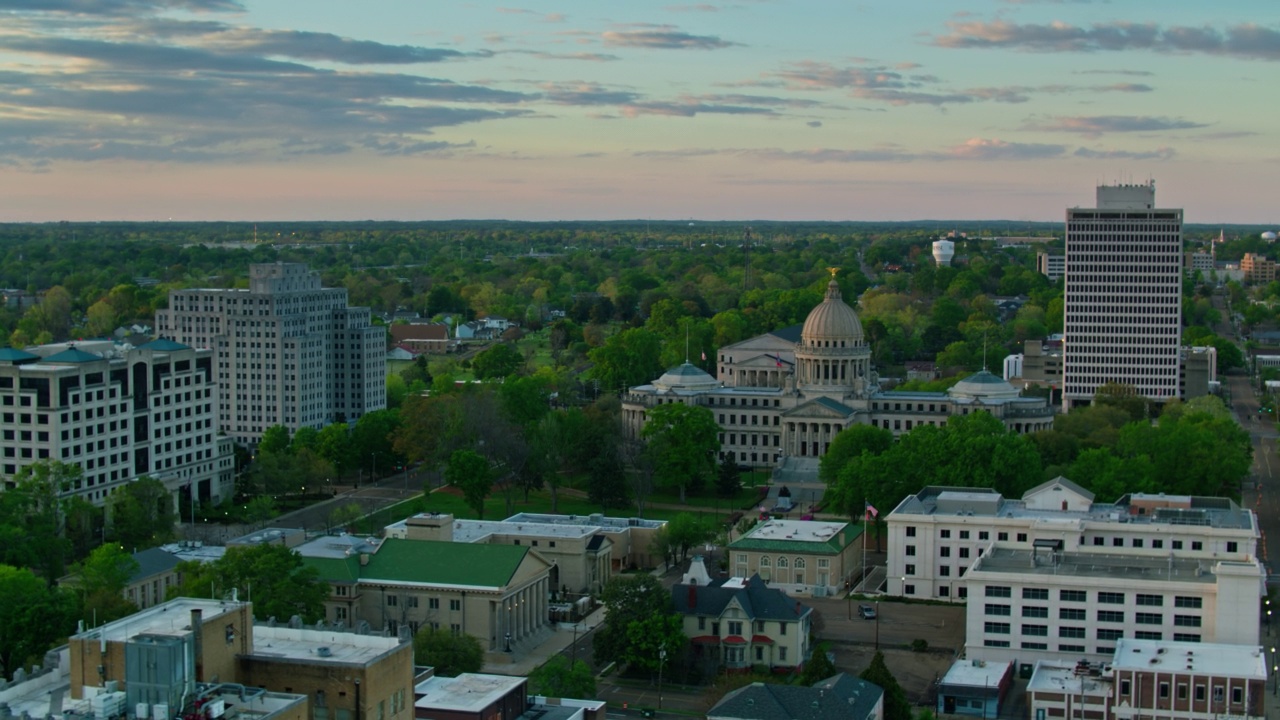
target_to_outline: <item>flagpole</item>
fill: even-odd
[[[869,505],[864,497],[864,527],[862,549],[862,573],[861,582],[865,582],[866,576],[866,556],[867,544]]]

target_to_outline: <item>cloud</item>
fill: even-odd
[[[654,49],[688,49],[707,50],[728,48],[736,44],[722,39],[716,36],[706,36],[694,35],[676,30],[671,26],[649,26],[644,28],[632,30],[606,31],[601,35],[606,46]]]
[[[699,4],[673,5],[665,6],[663,9],[670,12],[691,12],[712,13],[719,12],[724,9],[720,6],[704,3]]]
[[[1095,69],[1091,70],[1083,70],[1073,71],[1073,74],[1088,75],[1098,74],[1099,75],[1114,75],[1137,76],[1147,77],[1154,76],[1154,73],[1149,71],[1116,69]]]
[[[823,123],[821,121],[813,120],[806,123],[807,126],[813,128],[818,128],[823,126]]]
[[[584,105],[623,105],[637,101],[642,96],[634,91],[609,89],[596,83],[582,82],[559,82],[555,83],[544,83],[539,85],[545,99],[555,104],[579,106]]]
[[[1034,160],[1058,157],[1066,151],[1066,147],[1058,144],[1016,143],[995,139],[974,138],[949,149],[945,153],[956,159],[988,161],[997,160]]]
[[[1173,118],[1149,116],[1057,116],[1028,122],[1023,129],[1056,132],[1070,132],[1096,136],[1107,133],[1140,132],[1157,132],[1208,127],[1208,125],[1179,118]]]
[[[692,99],[672,101],[648,101],[624,104],[621,108],[623,115],[634,118],[644,115],[691,117],[701,114],[757,115],[774,115],[777,111],[767,108],[744,105],[720,104],[704,102]]]
[[[959,145],[936,151],[910,151],[896,145],[888,145],[863,149],[819,148],[800,150],[785,150],[777,148],[729,149],[689,148],[667,151],[645,151],[633,153],[636,157],[647,157],[663,159],[683,159],[717,155],[742,156],[768,161],[799,162],[814,164],[841,163],[839,164],[972,161],[979,162],[1043,160],[1065,156],[1068,150],[1067,146],[1055,144],[1017,143],[995,139],[973,138]]]
[[[63,14],[111,16],[170,10],[182,10],[194,12],[239,12],[244,10],[243,5],[236,0],[0,0],[0,12],[13,11],[33,11]]]
[[[948,22],[949,33],[933,37],[933,45],[951,48],[1001,48],[1038,52],[1090,52],[1136,50],[1149,50],[1158,52],[1204,54],[1245,59],[1280,60],[1280,30],[1253,24],[1242,24],[1224,28],[1176,26],[1164,28],[1154,23],[1111,22],[1083,26],[1057,21],[1047,24],[1021,24],[998,20],[994,21]]]
[[[519,8],[499,7],[495,10],[502,14],[524,15],[535,17],[543,22],[556,23],[564,22],[567,18],[563,13],[544,13],[532,10]]]
[[[1117,159],[1128,160],[1165,160],[1170,159],[1176,155],[1176,151],[1170,147],[1162,147],[1152,151],[1097,150],[1080,146],[1073,154],[1079,158],[1113,160]]]
[[[617,55],[602,53],[552,53],[537,51],[506,51],[509,52],[517,52],[527,54],[538,59],[551,60],[566,60],[596,62],[612,62],[622,59]]]

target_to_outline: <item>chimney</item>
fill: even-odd
[[[202,631],[202,610],[198,608],[194,608],[190,610],[190,626],[192,631],[193,643],[193,651],[195,666],[195,682],[203,682]]]
[[[359,557],[359,562],[361,566],[367,566],[369,562],[369,553],[361,553]]]

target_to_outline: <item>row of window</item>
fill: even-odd
[[[1058,600],[1064,602],[1088,602],[1088,590],[1060,589]],[[1097,602],[1107,604],[1126,604],[1126,592],[1097,591]],[[1164,596],[1151,594],[1135,593],[1134,604],[1144,606],[1164,606]],[[1174,596],[1174,606],[1180,608],[1191,608],[1198,609],[1202,607],[1202,598],[1194,596]],[[1022,588],[1022,598],[1033,600],[1048,600],[1050,596],[1049,588]],[[984,590],[985,597],[1004,598],[1012,598],[1012,587],[989,585]]]
[[[1134,623],[1140,625],[1164,625],[1164,615],[1160,613],[1137,612],[1132,615]],[[1096,615],[1097,622],[1126,623],[1126,615],[1125,611],[1097,610]],[[987,603],[985,607],[985,614],[989,616],[1012,616],[1012,606],[1007,604]],[[1174,614],[1174,625],[1184,627],[1201,627],[1202,620],[1200,616]],[[1045,606],[1024,606],[1021,610],[1022,617],[1041,618],[1049,618],[1049,608]],[[1086,620],[1086,611],[1082,608],[1059,608],[1059,618],[1065,620]],[[1200,598],[1183,598],[1187,600],[1200,601]],[[1140,596],[1139,597],[1153,597],[1162,600],[1159,596]]]

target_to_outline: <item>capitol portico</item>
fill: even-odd
[[[650,406],[677,402],[708,407],[720,427],[721,460],[753,467],[773,467],[789,457],[814,465],[840,431],[860,422],[902,433],[924,424],[944,425],[949,417],[981,410],[989,412],[1016,432],[1031,432],[1052,427],[1053,411],[1043,398],[1022,398],[1014,387],[983,369],[946,392],[881,391],[877,374],[871,364],[871,350],[856,312],[844,301],[832,267],[825,297],[810,313],[803,325],[780,329],[721,348],[717,354],[717,378],[687,362],[648,384],[631,388],[623,395],[623,414],[629,438],[638,438]]]

